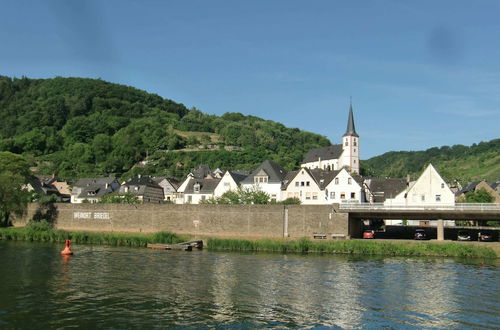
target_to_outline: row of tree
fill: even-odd
[[[262,160],[262,150],[287,167],[296,166],[308,149],[328,145],[329,141],[324,137],[294,128],[288,128],[279,123],[237,113],[227,113],[221,116],[207,115],[196,109],[188,109],[183,105],[131,87],[115,84],[96,79],[72,78],[36,79],[0,77],[0,150],[31,156],[41,165],[40,170],[46,173],[57,173],[59,177],[68,179],[113,173],[120,175],[128,171],[139,161],[156,153],[164,155],[159,161],[166,168],[171,168],[180,161],[178,156],[165,155],[164,150],[178,150],[199,142],[196,138],[182,136],[179,132],[185,131],[204,132],[217,135],[219,144],[237,146],[249,151],[244,154],[232,157],[224,155],[228,162],[219,164],[226,168],[234,168],[258,165]],[[207,156],[209,165],[216,166],[215,162],[209,163],[215,158]],[[194,154],[184,154],[180,158],[195,157]],[[191,169],[186,167],[183,174]],[[245,159],[239,163],[240,156]]]

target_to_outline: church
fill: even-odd
[[[359,136],[356,132],[355,127],[352,106],[351,102],[349,109],[348,119],[346,131],[342,138],[342,144],[338,144],[330,146],[317,148],[310,150],[306,155],[300,167],[311,169],[338,170],[344,168],[349,172],[355,174],[360,174],[359,157]]]

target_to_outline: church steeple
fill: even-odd
[[[352,100],[350,103],[348,120],[346,132],[342,138],[343,142],[342,145],[343,151],[341,159],[341,167],[347,166],[349,172],[354,173],[359,173],[359,145],[360,139],[355,129],[352,106]]]
[[[352,102],[351,100],[349,111],[347,127],[346,134],[345,132],[344,136],[352,136],[359,137],[355,130],[355,126],[353,117]]]

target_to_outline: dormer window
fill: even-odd
[[[196,182],[198,183],[196,183],[193,185],[193,189],[195,193],[199,193],[200,191],[201,186],[200,183]]]
[[[254,183],[256,184],[263,183],[267,183],[268,181],[268,177],[266,176],[255,176],[254,179]]]

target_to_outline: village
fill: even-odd
[[[153,177],[140,175],[121,183],[114,178],[110,177],[80,179],[70,187],[66,182],[60,181],[54,176],[36,176],[28,188],[42,196],[55,195],[58,202],[83,203],[98,203],[107,195],[132,196],[141,203],[201,204],[215,201],[229,191],[257,191],[265,194],[269,203],[313,205],[345,204],[360,203],[409,206],[413,205],[444,206],[453,206],[457,202],[463,201],[467,192],[484,189],[492,196],[495,203],[500,203],[500,178],[490,184],[484,181],[471,183],[465,187],[455,185],[445,182],[435,168],[430,163],[417,180],[412,181],[408,178],[380,178],[360,176],[360,138],[355,128],[352,104],[348,113],[347,128],[342,138],[342,144],[312,149],[306,155],[299,169],[287,172],[277,163],[271,160],[266,160],[253,171],[241,171],[214,169],[205,164],[201,164],[181,180],[169,177]],[[386,224],[401,224],[401,220],[386,220]],[[413,225],[426,225],[425,221],[414,221]],[[454,221],[447,221],[446,226],[454,226]]]

